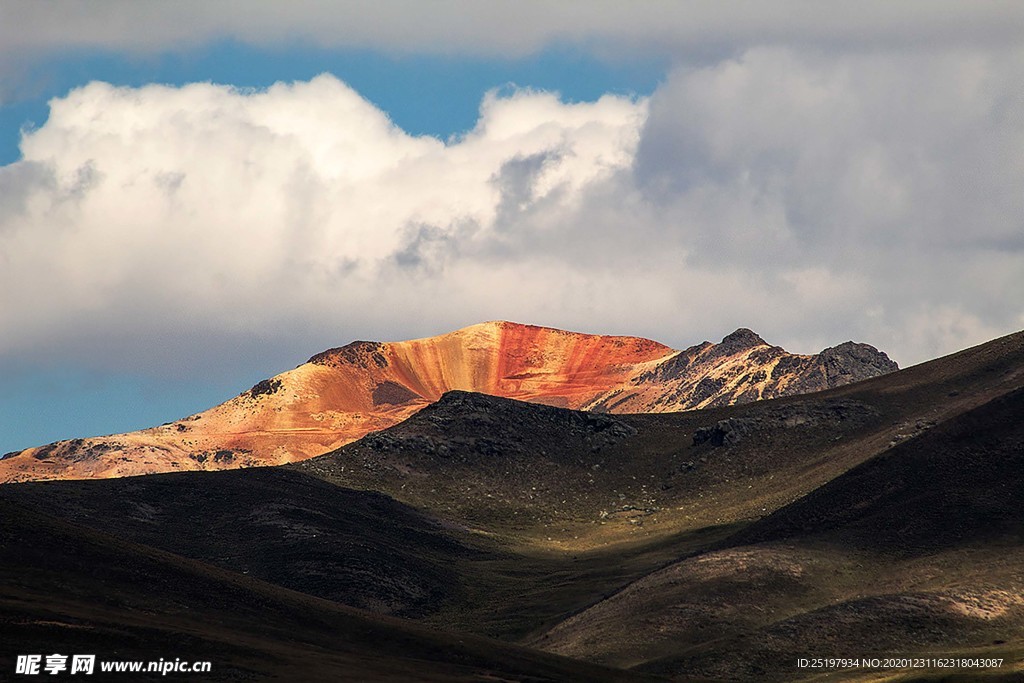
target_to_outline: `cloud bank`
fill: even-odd
[[[551,93],[520,91],[485,96],[476,128],[449,141],[410,136],[332,75],[252,92],[208,84],[128,89],[95,82],[52,101],[50,119],[22,139],[22,160],[0,169],[0,358],[43,364],[55,355],[94,367],[193,368],[197,372],[228,363],[255,337],[306,354],[359,337],[386,339],[431,334],[485,319],[505,318],[591,331],[642,334],[679,346],[748,326],[792,350],[810,352],[851,337],[878,345],[905,365],[1024,327],[1024,94],[1024,55],[1018,50],[957,49],[824,56],[786,48],[756,48],[703,67],[675,69],[648,101],[609,96],[592,103],[567,104]]]
[[[904,48],[909,45],[989,46],[1019,41],[1024,25],[1024,8],[1013,0],[903,0],[863,0],[854,4],[816,0],[741,0],[725,3],[715,0],[648,0],[640,6],[615,0],[493,0],[485,3],[456,0],[379,0],[370,4],[356,0],[294,0],[285,11],[273,0],[224,0],[214,3],[198,0],[70,3],[47,0],[12,0],[0,8],[0,44],[15,52],[92,48],[154,52],[226,38],[264,47],[310,42],[328,48],[369,48],[397,53],[418,52],[520,57],[554,44],[570,44],[610,56],[626,51],[668,53],[744,48],[757,44],[814,45],[831,48],[856,44]]]

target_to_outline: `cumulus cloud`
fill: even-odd
[[[646,104],[608,96],[594,103],[564,104],[553,94],[524,91],[484,97],[477,126],[456,141],[409,136],[346,85],[326,74],[307,83],[280,84],[256,93],[207,84],[130,89],[95,82],[52,102],[47,124],[23,137],[21,161],[0,169],[0,292],[0,353],[32,354],[43,350],[112,361],[136,347],[138,336],[158,338],[165,352],[179,357],[193,340],[299,325],[317,330],[371,320],[394,320],[436,307],[446,324],[462,318],[458,302],[482,282],[452,277],[439,301],[425,297],[423,281],[440,279],[460,261],[501,252],[498,216],[544,204],[566,208],[579,201],[584,189],[631,163]]]
[[[590,103],[567,104],[551,93],[523,91],[485,96],[476,128],[449,141],[408,135],[350,88],[329,75],[254,92],[207,84],[119,88],[96,82],[53,101],[48,122],[22,139],[23,159],[0,170],[0,356],[34,362],[56,355],[100,368],[135,362],[142,368],[224,365],[259,338],[288,349],[287,359],[359,337],[386,339],[436,333],[476,321],[504,318],[592,331],[639,334],[682,346],[747,325],[796,351],[813,351],[851,337],[876,344],[907,364],[1024,327],[1024,165],[1024,100],[1017,86],[1024,76],[1024,55],[1014,49],[868,53],[827,57],[793,49],[757,48],[707,66],[675,69],[649,101],[607,96]],[[269,370],[262,358],[249,357],[247,363]]]

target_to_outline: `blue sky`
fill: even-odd
[[[332,3],[304,0],[284,10],[279,3],[7,3],[0,10],[0,453],[60,439],[138,429],[205,409],[325,348],[357,339],[405,339],[499,318],[593,332],[636,334],[681,348],[746,326],[792,351],[810,353],[849,339],[872,343],[905,366],[1024,328],[1024,67],[1024,9],[1006,2],[723,3],[717,2],[580,3]]]
[[[191,50],[142,55],[83,49],[52,55],[24,67],[8,87],[0,113],[0,164],[18,160],[21,128],[41,126],[48,118],[48,99],[64,96],[70,90],[95,80],[136,87],[152,83],[181,84],[208,81],[241,87],[264,88],[278,81],[306,80],[325,72],[336,75],[387,113],[395,123],[411,134],[435,136],[444,139],[474,127],[483,92],[510,85],[556,91],[567,101],[595,100],[605,93],[649,95],[665,75],[669,62],[664,56],[639,55],[613,62],[598,59],[575,48],[552,46],[539,53],[515,58],[490,57],[476,58],[434,54],[394,55],[366,49],[330,49],[299,45],[266,49],[226,39]]]

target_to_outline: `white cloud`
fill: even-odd
[[[794,350],[807,352],[851,338],[876,344],[907,364],[1015,330],[1024,314],[1024,95],[1024,56],[1020,51],[965,49],[835,55],[762,47],[704,68],[676,69],[648,102],[607,96],[594,103],[565,104],[552,94],[525,91],[483,98],[478,126],[456,141],[409,136],[344,84],[329,76],[252,93],[207,84],[131,89],[93,83],[52,102],[50,120],[22,140],[23,160],[0,169],[0,357],[41,363],[54,355],[98,368],[135,363],[140,368],[193,366],[193,373],[231,363],[270,372],[286,359],[358,338],[394,339],[439,332],[481,320],[505,318],[592,331],[640,334],[680,346],[746,326]],[[288,355],[237,358],[257,337]]]
[[[391,320],[436,302],[422,299],[422,280],[436,278],[447,260],[478,251],[495,235],[498,211],[525,206],[571,207],[585,188],[631,163],[646,104],[609,96],[594,103],[564,104],[549,93],[517,92],[508,97],[486,96],[476,128],[452,143],[407,135],[346,85],[326,74],[307,83],[278,84],[263,92],[244,92],[208,84],[130,89],[95,82],[52,102],[48,123],[23,137],[22,160],[0,170],[0,292],[0,354],[60,351],[113,363],[131,349],[135,335],[159,336],[168,353],[179,359],[194,338],[211,338],[294,324],[322,329],[382,315]],[[455,317],[461,288],[478,284],[462,281],[441,319]],[[510,186],[511,168],[519,175]]]

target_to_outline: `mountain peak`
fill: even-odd
[[[741,327],[725,337],[719,346],[731,350],[741,350],[758,346],[767,345],[767,342],[750,329]]]
[[[898,370],[898,365],[883,352],[868,344],[847,341],[834,347],[827,348],[820,353],[819,357],[832,386],[858,381],[881,374]]]

